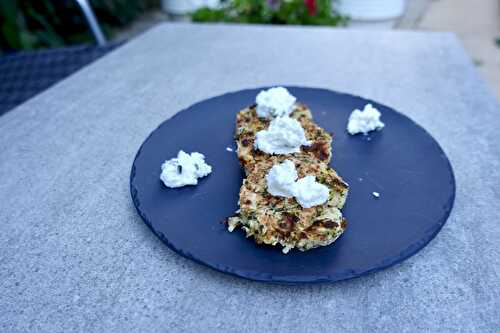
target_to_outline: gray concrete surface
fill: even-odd
[[[415,29],[421,21],[423,16],[427,13],[430,6],[432,0],[406,0],[406,6],[405,11],[402,16],[398,20],[395,26],[396,29]]]
[[[500,0],[482,0],[478,1],[462,0],[407,0],[406,10],[403,16],[394,22],[373,22],[355,26],[356,29],[363,28],[368,30],[385,29],[395,23],[395,29],[452,32],[457,34],[465,46],[467,52],[473,59],[481,75],[500,102],[500,47],[495,44],[495,40],[500,37]],[[124,40],[134,37],[155,25],[173,19],[158,9],[144,14],[136,21],[113,36],[113,40]],[[185,20],[190,19],[185,16]]]
[[[484,84],[455,36],[447,33],[391,32],[366,32],[320,28],[172,25],[165,24],[157,27],[0,118],[0,332],[444,332],[497,332],[500,325],[500,226],[497,215],[500,210],[500,184],[499,105]],[[425,127],[441,144],[453,164],[457,182],[456,202],[450,218],[438,236],[417,255],[390,269],[365,277],[334,284],[291,287],[250,282],[218,273],[176,255],[155,237],[136,214],[129,196],[129,170],[140,143],[160,122],[196,101],[233,90],[279,83],[328,88],[369,97],[398,109]]]

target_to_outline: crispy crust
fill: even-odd
[[[255,136],[258,131],[268,128],[270,121],[266,119],[258,118],[256,111],[256,106],[253,105],[240,111],[237,115],[235,139],[237,144],[237,153],[241,164],[245,170],[246,174],[249,174],[256,164],[273,156],[264,152],[254,149]],[[312,142],[312,146],[305,146],[301,147],[301,152],[284,156],[308,156],[319,162],[329,163],[331,158],[331,147],[332,137],[323,129],[313,122],[310,110],[303,104],[297,104],[290,116],[300,122],[305,132],[306,138]]]
[[[228,219],[229,229],[231,231],[240,226],[246,233],[247,237],[253,236],[257,243],[261,243],[273,245],[281,244],[285,253],[293,247],[303,251],[320,246],[324,246],[332,243],[342,234],[346,227],[347,223],[339,209],[344,205],[348,190],[348,185],[337,175],[335,171],[323,163],[319,163],[310,156],[305,155],[301,156],[273,156],[256,164],[241,187],[239,200],[240,208],[239,215]],[[324,204],[309,208],[302,208],[294,198],[286,198],[273,196],[267,192],[265,176],[273,165],[279,163],[285,159],[291,160],[296,166],[299,178],[308,175],[314,175],[319,182],[329,187],[330,191],[330,199]]]

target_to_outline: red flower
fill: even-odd
[[[309,15],[311,16],[315,16],[317,11],[316,0],[304,0],[304,3],[308,10]]]

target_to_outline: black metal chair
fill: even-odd
[[[21,52],[0,57],[0,116],[13,108],[46,89],[114,49],[122,43],[107,43],[97,20],[87,0],[75,0],[81,8],[96,41],[97,45],[80,46],[34,51]]]

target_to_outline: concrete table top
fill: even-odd
[[[455,36],[447,33],[385,32],[285,27],[165,24],[155,28],[0,118],[0,332],[187,332],[194,331],[221,332],[415,332],[497,332],[500,327],[500,140],[498,135],[500,107],[478,75]],[[218,273],[178,256],[161,243],[137,216],[129,194],[129,172],[135,153],[147,135],[162,121],[196,101],[235,90],[277,84],[321,87],[356,94],[382,102],[410,116],[434,135],[448,155],[456,173],[457,191],[455,206],[445,227],[429,245],[407,261],[379,273],[341,283],[305,286],[278,286],[252,282]]]

